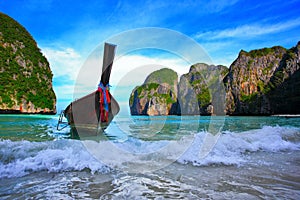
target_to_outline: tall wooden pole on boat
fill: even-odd
[[[115,53],[116,45],[105,43],[104,46],[103,63],[102,68],[102,72],[100,81],[99,85],[100,85],[103,87],[109,87],[109,81],[112,68],[113,62],[115,55]],[[98,119],[97,132],[101,131],[99,130],[101,126],[101,113],[99,110]]]
[[[104,50],[103,58],[102,73],[100,82],[106,87],[109,82],[110,76],[112,68],[113,62],[115,55],[115,53],[116,45],[111,44],[107,43],[105,43]]]

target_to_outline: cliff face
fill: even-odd
[[[216,66],[204,64],[196,64],[192,66],[187,74],[182,75],[179,83],[177,82],[178,78],[177,73],[169,69],[164,69],[156,71],[149,75],[142,86],[138,86],[132,91],[129,104],[130,104],[130,110],[132,115],[210,115],[215,113],[220,110],[224,113],[225,89],[218,86],[223,85],[222,79],[229,69],[223,66]],[[219,103],[222,99],[223,105]]]
[[[192,65],[188,73],[181,76],[180,81],[178,85],[178,105],[176,114],[181,115],[209,115],[218,113],[219,114],[224,114],[225,91],[223,87],[222,81],[225,74],[227,74],[228,70],[225,66],[218,65],[218,66],[203,64],[205,63],[197,63],[199,64]]]
[[[167,84],[159,79],[152,79],[150,74],[144,85],[136,88],[131,95],[130,106],[132,114],[155,115],[166,115],[170,114],[177,115],[224,115],[225,113],[231,115],[261,115],[284,114],[300,114],[300,41],[295,47],[288,49],[278,46],[246,52],[242,50],[239,54],[238,58],[231,64],[229,70],[223,66],[208,65],[203,63],[192,65],[188,73],[181,76],[176,90],[176,77],[172,83]],[[156,71],[156,76],[165,77],[160,71]],[[150,80],[151,84],[145,84]],[[167,104],[166,96],[169,100]]]
[[[177,73],[170,69],[165,68],[154,72],[149,75],[142,86],[139,86],[134,89],[131,94],[129,103],[130,109],[132,115],[147,115],[151,116],[156,115],[165,115],[174,114],[174,104],[177,98],[177,85],[178,77]]]
[[[278,47],[266,48],[258,50],[254,50],[249,52],[241,51],[238,57],[230,67],[228,75],[225,77],[224,82],[227,92],[226,99],[226,109],[228,114],[233,115],[259,115],[282,114],[300,114],[299,104],[300,106],[300,86],[299,78],[300,60],[299,52],[300,48],[300,42],[297,46],[288,50],[282,47]]]
[[[51,114],[56,113],[56,97],[52,87],[52,74],[47,59],[42,54],[36,43],[30,34],[18,23],[11,18],[4,14],[0,13],[0,94],[0,113],[40,113]]]

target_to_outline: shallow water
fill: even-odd
[[[84,140],[75,140],[70,138],[70,130],[56,131],[57,116],[31,115],[0,115],[0,199],[26,199],[30,198],[59,199],[234,199],[300,199],[300,118],[287,119],[282,117],[203,117],[195,116],[181,117],[177,116],[165,117],[117,117],[105,132],[100,136]]]

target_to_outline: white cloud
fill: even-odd
[[[42,48],[42,51],[48,60],[50,64],[51,69],[55,77],[64,76],[66,76],[70,78],[70,80],[75,80],[75,79],[82,64],[83,60],[83,59],[78,52],[71,48],[54,48],[44,47],[46,48]]]
[[[83,58],[78,52],[73,49],[68,47],[66,48],[57,47],[59,48],[47,47],[42,47],[42,52],[46,57],[50,64],[50,67],[54,75],[54,80],[64,79],[58,82],[53,82],[53,87],[58,100],[58,105],[59,109],[63,109],[65,102],[63,102],[63,105],[60,105],[62,100],[70,101],[74,99],[74,83],[81,67],[83,62]]]
[[[194,37],[198,39],[210,40],[214,39],[235,38],[253,37],[267,34],[271,34],[280,32],[291,29],[295,27],[300,26],[300,18],[297,18],[297,19],[275,24],[259,24],[243,25],[235,28],[231,28],[229,29],[212,31],[201,33],[196,34]]]
[[[172,69],[177,72],[179,76],[184,73],[187,73],[189,70],[190,64],[183,60],[179,58],[153,58],[140,55],[127,55],[117,58],[114,62],[114,64],[112,72],[111,81],[112,84],[120,83],[123,86],[127,86],[138,85],[142,84],[147,76],[152,72],[159,69],[164,68],[168,68]]]
[[[68,84],[70,85],[65,85],[55,86],[54,89],[55,93],[59,100],[60,99],[69,99],[69,100],[73,99],[73,97],[74,85],[72,85]]]

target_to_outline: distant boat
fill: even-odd
[[[94,135],[106,129],[113,119],[119,112],[120,108],[117,102],[111,94],[109,90],[109,81],[116,49],[116,45],[105,43],[104,48],[103,62],[102,71],[100,82],[97,90],[85,96],[70,103],[66,108],[61,114],[57,127],[58,130],[70,125],[72,134],[87,135]],[[60,124],[64,123],[68,124],[60,129]],[[68,122],[63,122],[63,117],[65,117]]]

